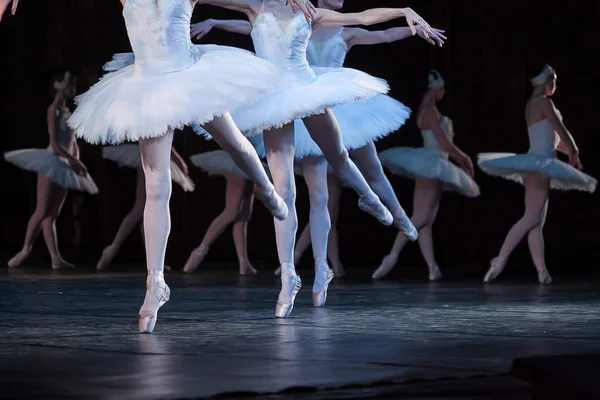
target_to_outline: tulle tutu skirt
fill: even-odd
[[[349,150],[359,148],[384,137],[400,128],[411,115],[411,110],[400,102],[386,95],[380,94],[367,100],[343,104],[335,107],[332,110],[339,124],[344,145]],[[299,159],[309,156],[323,156],[322,151],[313,140],[305,126],[301,120],[295,120],[295,157]],[[265,157],[266,153],[262,140],[256,147],[259,157]]]
[[[136,169],[142,167],[139,145],[135,144],[125,144],[117,146],[103,147],[103,158],[116,162],[121,167],[127,167]],[[193,192],[195,189],[195,183],[171,160],[171,179],[178,184],[187,192]]]
[[[550,188],[557,190],[576,190],[590,192],[594,192],[597,185],[596,179],[557,159],[557,158],[541,154],[487,153],[478,154],[478,164],[482,171],[490,175],[507,179],[518,183],[523,184],[523,174],[529,172],[537,173],[550,179]]]
[[[447,191],[453,191],[469,197],[476,197],[480,195],[480,190],[476,182],[464,171],[448,160],[446,154],[437,150],[425,148],[396,147],[385,150],[379,153],[379,157],[383,166],[389,170],[392,174],[414,179],[416,177],[426,178],[439,180],[442,184],[443,189]]]
[[[241,107],[232,114],[235,123],[244,134],[248,136],[256,135],[272,128],[279,128],[295,120],[314,115],[323,113],[325,109],[348,103],[364,100],[389,91],[389,87],[386,81],[357,70],[348,68],[334,68],[312,67],[316,77],[311,82],[299,83],[304,77],[297,79],[282,79],[282,83],[275,89],[264,94],[257,102]],[[210,135],[199,126],[193,125],[195,131],[210,138]]]
[[[104,68],[111,71],[85,93],[76,98],[77,108],[67,123],[78,136],[91,143],[118,143],[162,136],[169,130],[196,123],[202,124],[210,121],[215,117],[257,100],[261,94],[276,87],[279,81],[278,68],[247,51],[223,46],[202,45],[193,47],[193,53],[196,60],[187,69],[155,75],[141,73],[136,67],[133,53],[118,54]]]
[[[66,161],[62,159],[55,153],[47,149],[22,149],[4,153],[4,157],[6,161],[15,165],[20,168],[37,173],[47,178],[54,183],[64,188],[96,194],[99,190],[91,176],[83,176],[76,173]]]
[[[250,180],[250,178],[240,169],[237,166],[228,152],[221,150],[216,151],[213,151],[197,154],[190,157],[192,164],[201,169],[210,175],[226,176],[230,175],[241,179]]]

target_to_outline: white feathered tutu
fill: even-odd
[[[38,173],[64,188],[96,194],[99,190],[94,181],[89,174],[85,176],[77,174],[71,167],[66,160],[62,159],[55,153],[48,149],[22,149],[4,153],[4,157],[6,161],[13,164],[22,169]]]
[[[489,153],[478,154],[478,165],[485,173],[523,184],[523,173],[532,172],[548,177],[550,180],[550,185],[551,189],[560,190],[576,190],[589,192],[593,193],[596,189],[597,184],[597,180],[592,177],[561,161],[554,157],[550,157],[542,154]]]
[[[480,190],[476,182],[464,171],[448,160],[446,154],[438,150],[426,148],[395,147],[383,151],[379,153],[379,157],[383,166],[389,170],[392,174],[413,179],[416,177],[439,180],[442,184],[443,190],[456,192],[468,197],[476,197],[480,195]]]
[[[400,102],[386,95],[380,94],[365,101],[352,102],[337,106],[332,109],[341,129],[343,143],[345,148],[350,150],[362,147],[371,142],[378,140],[399,129],[411,115],[411,110]],[[323,156],[322,152],[318,145],[314,142],[304,124],[301,120],[295,120],[295,159],[301,159],[307,156]],[[260,157],[266,157],[265,144],[261,141],[255,148]]]
[[[282,78],[280,85],[260,98],[256,103],[241,107],[232,113],[235,123],[245,135],[252,136],[273,128],[279,128],[295,120],[322,113],[328,108],[344,104],[367,99],[390,90],[386,81],[357,70],[348,68],[336,68],[310,67],[306,59],[306,47],[311,34],[311,28],[301,12],[286,20],[277,19],[271,12],[262,12],[256,20],[251,34],[257,55],[272,62],[280,68]],[[205,134],[205,132],[195,127],[197,132]]]
[[[225,176],[231,175],[235,177],[247,180],[251,180],[234,162],[230,154],[222,150],[217,150],[194,155],[189,158],[192,164],[201,169],[210,175]]]
[[[127,167],[136,169],[142,167],[139,145],[135,144],[125,144],[117,146],[109,146],[103,148],[103,158],[116,162],[121,167]],[[179,168],[175,162],[171,161],[171,179],[178,184],[187,192],[193,192],[195,189],[195,183]]]
[[[530,145],[530,151],[526,154],[504,153],[484,153],[478,154],[478,165],[485,173],[523,184],[523,173],[533,172],[549,178],[551,189],[560,190],[577,190],[589,192],[594,192],[597,185],[596,179],[557,159],[556,152],[560,139],[550,123],[545,119],[530,126],[528,130]]]

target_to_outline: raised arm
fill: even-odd
[[[415,25],[417,24],[422,26],[425,36],[428,37],[434,33],[427,22],[410,8],[376,8],[357,13],[341,13],[326,9],[318,8],[316,12],[316,17],[313,23],[318,26],[341,26],[364,25],[366,26],[388,21],[395,19],[405,17],[412,35],[417,33]]]
[[[249,36],[252,30],[252,26],[249,21],[243,20],[224,20],[208,19],[191,25],[191,37],[197,41],[207,34],[214,28],[217,28],[226,31]]]
[[[396,27],[385,30],[371,31],[361,28],[348,28],[344,29],[345,40],[349,48],[355,45],[372,45],[393,42],[403,40],[412,36],[412,33],[410,27]],[[425,33],[421,25],[416,26],[417,35],[433,45],[438,44],[441,48],[447,38],[444,34],[446,32],[440,29],[432,28],[433,34],[429,37],[425,36]]]
[[[550,123],[561,139],[558,149],[569,157],[569,163],[573,166],[581,169],[582,167],[579,157],[579,150],[572,136],[564,124],[554,104],[550,98],[546,98],[541,101],[542,114]]]
[[[432,109],[428,108],[422,111],[421,121],[423,130],[428,129],[432,131],[437,142],[440,146],[441,150],[448,153],[451,158],[472,177],[474,174],[474,169],[473,164],[469,156],[464,153],[461,149],[448,139],[441,124],[438,114]]]
[[[12,4],[11,9],[11,14],[14,16],[16,12],[19,0],[0,0],[0,22],[8,6]]]

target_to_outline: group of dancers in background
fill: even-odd
[[[472,197],[480,195],[471,159],[453,143],[453,122],[435,107],[445,94],[444,78],[435,69],[428,73],[427,88],[415,117],[424,140],[421,148],[394,147],[377,154],[374,142],[404,126],[412,111],[388,95],[387,82],[343,65],[347,52],[354,46],[396,41],[417,35],[432,44],[443,45],[445,32],[432,28],[410,8],[376,8],[357,13],[342,13],[343,0],[318,0],[315,5],[305,0],[120,0],[133,53],[116,54],[104,67],[107,74],[85,93],[75,98],[77,106],[72,115],[66,105],[75,93],[75,78],[67,72],[55,81],[56,96],[48,111],[49,148],[6,152],[5,160],[38,174],[37,204],[27,228],[24,246],[8,263],[15,268],[26,259],[41,229],[55,269],[72,267],[59,253],[54,226],[68,190],[79,190],[93,194],[99,191],[80,159],[75,136],[91,143],[112,144],[104,149],[104,158],[138,170],[135,204],[122,223],[112,243],[104,249],[97,269],[106,269],[139,222],[145,239],[147,270],[146,296],[139,313],[139,332],[153,332],[158,310],[170,299],[170,290],[164,279],[164,259],[170,228],[169,202],[173,180],[188,192],[194,190],[186,164],[172,146],[173,132],[187,125],[224,149],[191,156],[193,165],[226,178],[225,209],[211,224],[201,244],[191,252],[183,271],[192,272],[200,266],[214,240],[232,223],[240,275],[257,274],[247,256],[246,235],[255,195],[273,215],[282,286],[275,308],[276,317],[289,317],[302,284],[294,266],[311,243],[316,271],[312,293],[314,307],[325,306],[328,286],[334,277],[345,275],[339,255],[336,225],[342,184],[358,194],[358,208],[374,216],[381,223],[399,230],[392,249],[373,274],[373,279],[381,279],[393,269],[405,244],[417,240],[429,270],[430,281],[443,277],[433,254],[432,229],[444,189]],[[531,148],[527,154],[493,153],[479,154],[478,165],[485,173],[519,182],[525,186],[525,214],[510,230],[497,257],[493,259],[484,281],[493,281],[502,271],[513,249],[526,234],[540,284],[552,281],[545,264],[543,231],[550,189],[595,191],[596,180],[582,172],[577,147],[550,98],[556,89],[556,72],[548,65],[532,80],[533,92],[525,111]],[[191,37],[199,39],[214,27],[251,36],[256,53],[225,46],[191,44]],[[209,4],[243,12],[249,21],[207,20],[191,26],[192,12],[196,4]],[[405,214],[384,171],[384,167],[392,174],[412,178],[415,185],[412,219]],[[304,176],[310,195],[310,220],[297,241],[295,174]],[[347,26],[371,25],[403,17],[409,25],[376,32]],[[0,19],[9,6],[15,15],[19,0],[0,0]],[[557,150],[569,156],[568,164],[557,159]]]

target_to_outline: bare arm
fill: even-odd
[[[372,45],[385,43],[389,43],[406,39],[413,36],[410,27],[396,27],[385,30],[371,31],[360,28],[348,28],[344,29],[345,36],[345,40],[349,48],[355,45]],[[433,45],[438,44],[441,48],[446,38],[443,30],[432,28],[434,34],[429,38],[424,35],[423,29],[420,25],[416,27],[417,35]]]
[[[171,159],[182,171],[186,176],[189,173],[187,165],[183,159],[175,149],[172,145],[171,150]]]
[[[436,140],[440,146],[441,150],[448,153],[451,158],[463,169],[472,176],[474,175],[474,168],[471,160],[461,149],[448,139],[437,114],[434,110],[427,109],[423,111],[422,120],[424,129],[430,129],[433,133]]]
[[[243,20],[224,20],[208,19],[191,25],[191,37],[198,40],[207,34],[214,28],[218,28],[225,31],[249,36],[252,30],[252,26],[249,21]]]
[[[9,5],[12,3],[11,10],[11,15],[15,15],[17,8],[19,0],[0,0],[0,21],[1,21],[4,14]]]
[[[341,13],[327,9],[317,8],[314,23],[319,26],[342,26],[363,25],[367,26],[400,18],[405,17],[412,34],[416,34],[416,30],[415,23],[422,26],[427,37],[433,33],[430,26],[426,23],[424,19],[417,14],[410,8],[376,8],[357,13]]]
[[[554,104],[551,99],[547,98],[541,103],[543,117],[544,116],[550,122],[552,126],[559,136],[561,140],[561,146],[568,151],[562,151],[568,155],[572,153],[577,153],[578,149],[574,140],[572,136],[565,126],[556,109]]]

